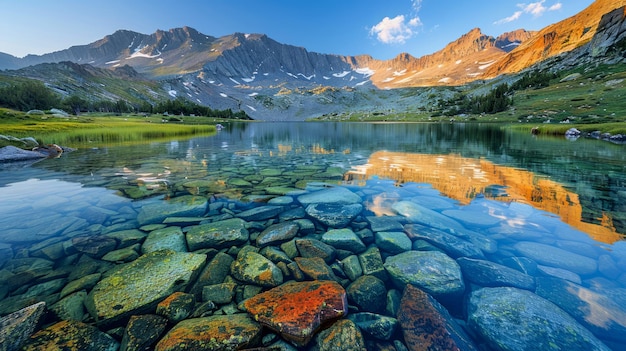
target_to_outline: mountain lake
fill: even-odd
[[[343,312],[323,325],[304,326],[293,335],[268,321],[240,348],[274,346],[278,349],[328,349],[329,330],[340,327],[337,318],[358,326],[354,341],[354,328],[338,329],[343,346],[390,350],[417,349],[416,344],[454,343],[461,349],[506,350],[537,349],[624,350],[626,338],[626,146],[590,139],[573,140],[514,132],[497,125],[466,124],[265,122],[261,123],[228,123],[214,135],[178,140],[79,148],[56,159],[0,164],[0,319],[9,324],[12,313],[44,300],[47,312],[36,329],[50,334],[61,320],[73,321],[102,333],[113,349],[130,349],[128,321],[134,315],[155,315],[168,317],[157,336],[133,335],[151,348],[174,351],[166,345],[193,341],[177,340],[172,330],[184,322],[225,315],[254,316],[245,301],[292,281],[335,280],[345,292]],[[159,307],[179,291],[194,299],[181,318],[174,319]],[[438,319],[412,305],[409,290],[425,294]],[[41,347],[41,331],[26,342],[25,349]],[[137,263],[164,254],[154,267]],[[158,267],[181,258],[180,266]]]

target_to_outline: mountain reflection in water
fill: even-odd
[[[345,175],[348,181],[363,181],[376,177],[394,180],[399,185],[410,182],[430,184],[444,195],[458,201],[462,204],[469,204],[477,195],[501,201],[525,203],[559,216],[566,223],[588,234],[595,240],[610,244],[623,239],[623,235],[617,232],[609,215],[604,213],[598,224],[583,221],[583,208],[576,193],[568,190],[558,183],[525,170],[498,165],[483,159],[468,158],[455,154],[423,154],[400,152],[377,151],[369,157],[367,164],[355,167]],[[369,210],[382,211],[374,205]]]

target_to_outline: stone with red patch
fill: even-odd
[[[307,281],[305,282],[289,282],[253,297],[244,302],[245,308],[258,322],[278,332],[286,339],[299,346],[305,346],[321,326],[331,322],[347,314],[347,297],[344,288],[335,281]]]
[[[433,350],[477,350],[470,338],[458,324],[454,320],[450,315],[448,311],[431,296],[418,288],[408,284],[405,288],[397,318],[401,328],[407,348],[412,351]]]

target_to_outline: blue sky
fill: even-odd
[[[41,54],[65,49],[71,46],[89,44],[121,28],[146,34],[178,27],[189,26],[207,35],[218,37],[236,32],[251,33],[262,33],[281,43],[304,47],[312,52],[346,55],[369,54],[378,59],[390,59],[403,52],[419,57],[439,50],[473,28],[478,27],[486,34],[494,36],[520,28],[536,30],[573,15],[590,5],[592,0],[490,0],[223,0],[149,0],[0,0],[1,19],[0,24],[0,51],[20,57],[29,54]]]

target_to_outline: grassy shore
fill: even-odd
[[[177,137],[190,137],[196,135],[208,135],[216,132],[215,124],[222,122],[224,120],[206,117],[185,117],[179,122],[164,122],[163,116],[145,116],[131,115],[119,116],[91,115],[76,117],[55,117],[51,115],[28,115],[22,112],[0,108],[0,134],[13,136],[18,138],[27,137],[33,137],[43,144],[55,144],[73,147],[98,146],[103,145],[135,143]],[[0,141],[0,147],[11,143]]]
[[[626,64],[617,64],[580,68],[563,72],[549,82],[548,86],[537,89],[531,88],[515,91],[511,94],[512,104],[506,111],[493,114],[485,114],[475,115],[469,114],[450,116],[445,113],[445,107],[438,106],[443,96],[455,96],[459,94],[472,95],[484,95],[492,88],[507,81],[507,77],[484,83],[472,83],[462,87],[437,87],[437,93],[430,94],[428,98],[419,98],[421,89],[433,88],[417,88],[411,91],[407,90],[407,100],[414,97],[415,102],[403,111],[395,111],[388,106],[382,111],[353,111],[326,115],[312,119],[325,121],[400,122],[438,122],[499,123],[512,129],[530,133],[532,127],[538,127],[541,134],[562,135],[570,128],[576,128],[584,132],[599,131],[612,134],[626,134]]]

